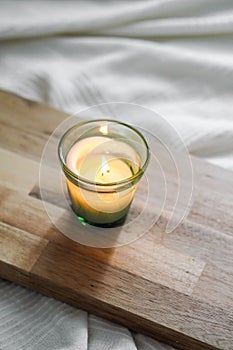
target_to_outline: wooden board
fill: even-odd
[[[39,164],[43,148],[50,134],[66,115],[47,106],[23,99],[9,93],[1,91],[0,96],[1,142],[1,176],[0,180],[1,196],[0,251],[0,276],[12,281],[124,325],[135,331],[143,333],[182,349],[233,349],[233,275],[232,271],[233,255],[233,180],[232,173],[193,158],[195,174],[194,202],[188,218],[170,235],[163,234],[167,218],[163,215],[146,235],[132,244],[114,249],[101,249],[85,247],[66,238],[51,224],[37,192]],[[54,205],[55,211],[60,209]]]

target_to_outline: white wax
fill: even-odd
[[[138,171],[139,166],[139,162],[137,154],[132,147],[125,143],[124,142],[115,140],[108,137],[95,136],[83,139],[74,144],[68,153],[66,160],[67,166],[76,174],[90,181],[104,183],[110,183],[124,180],[132,176],[134,171]]]

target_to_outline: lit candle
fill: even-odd
[[[141,157],[138,153],[127,141],[127,137],[109,131],[108,126],[106,122],[96,128],[93,137],[93,126],[90,132],[85,133],[85,137],[78,138],[72,145],[63,159],[65,165],[68,169],[66,176],[67,185],[73,209],[80,219],[96,225],[104,226],[118,223],[125,218],[131,203],[139,180],[143,173],[141,170],[143,165]],[[116,122],[111,122],[114,124],[119,124]]]

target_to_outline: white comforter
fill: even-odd
[[[0,88],[9,90],[31,99],[47,103],[71,113],[76,112],[81,108],[103,102],[120,101],[137,103],[154,109],[170,121],[181,135],[191,153],[229,169],[233,168],[233,0],[165,0],[143,1],[95,1],[91,2],[67,1],[1,1],[0,3]],[[108,322],[66,305],[9,283],[0,281],[0,349],[9,350],[93,349],[130,350],[168,349],[168,347],[143,336],[130,333],[127,329]],[[145,121],[145,125],[149,128],[150,121]]]

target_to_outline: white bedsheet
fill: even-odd
[[[1,1],[0,3],[0,88],[14,92],[28,98],[47,103],[71,113],[75,112],[84,107],[104,102],[119,101],[136,103],[152,108],[170,121],[181,135],[191,153],[224,167],[233,170],[233,0],[165,0],[143,1],[95,1],[91,2],[67,1]],[[0,281],[0,350],[50,350],[54,349],[131,350],[168,349],[169,347],[143,336],[132,334],[126,329],[56,301],[14,285],[8,282]],[[150,121],[145,121],[145,125],[149,128]]]

